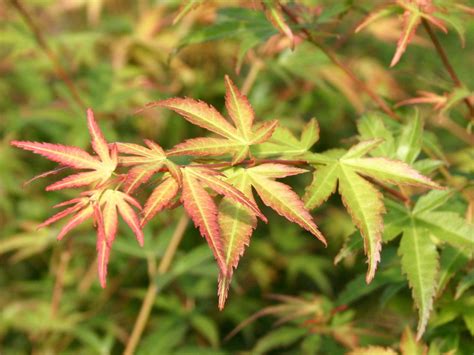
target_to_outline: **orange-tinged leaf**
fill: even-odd
[[[243,146],[241,142],[231,141],[227,139],[215,138],[210,138],[206,137],[204,138],[197,138],[189,139],[183,142],[178,144],[171,149],[167,152],[168,156],[190,155],[195,156],[217,156],[233,152],[239,149]]]
[[[264,203],[266,205],[275,210],[277,213],[291,221],[296,223],[310,232],[322,242],[326,245],[326,240],[318,229],[307,209],[305,207],[303,202],[299,197],[288,185],[272,180],[264,175],[260,174],[252,168],[247,170],[251,178],[253,187],[254,187]]]
[[[421,17],[419,12],[413,12],[406,10],[403,15],[403,30],[401,36],[398,41],[396,51],[390,65],[391,68],[396,65],[405,51],[409,42],[411,41],[415,34],[417,28],[421,22]]]
[[[161,154],[155,150],[136,144],[130,143],[117,142],[116,145],[118,149],[119,153],[131,155],[135,156],[137,160],[137,164],[142,163],[146,163],[157,160],[158,157],[164,158],[165,156],[164,152]],[[120,161],[121,163],[123,158],[132,158],[130,157],[120,157]]]
[[[144,164],[150,164],[155,163],[162,162],[166,159],[166,155],[162,148],[156,143],[149,140],[144,140],[147,147],[141,146],[137,144],[128,143],[124,143],[120,142],[115,144],[119,153],[130,155],[128,156],[120,156],[119,161],[122,165],[126,166]]]
[[[91,143],[94,150],[100,158],[102,162],[106,163],[110,163],[111,159],[108,145],[94,117],[93,111],[89,108],[87,111],[87,119],[88,127],[91,138]]]
[[[165,208],[168,207],[172,200],[178,192],[179,186],[176,180],[172,177],[167,177],[161,184],[156,187],[148,199],[145,205],[141,221],[141,225],[144,225],[159,212]]]
[[[241,133],[246,140],[249,140],[253,124],[254,118],[254,112],[246,96],[241,94],[239,90],[233,83],[227,74],[225,77],[226,93],[225,102],[227,110],[236,127]]]
[[[252,168],[252,172],[257,173],[266,177],[271,178],[285,178],[285,177],[297,175],[308,172],[308,170],[303,169],[288,165],[273,163],[265,163]]]
[[[53,208],[57,208],[66,206],[74,204],[76,204],[79,202],[86,200],[84,197],[83,198],[81,193],[81,197],[75,198],[65,201],[64,201],[53,206]]]
[[[92,143],[94,149],[99,156],[100,160],[77,147],[73,147],[54,144],[44,143],[13,141],[11,144],[20,148],[34,152],[60,164],[78,169],[86,169],[94,171],[72,175],[56,183],[49,186],[46,190],[57,190],[65,188],[78,187],[98,182],[103,183],[109,179],[117,166],[117,146],[114,144],[109,148],[101,132],[94,119],[92,110],[88,108],[87,115],[88,125]]]
[[[153,141],[149,139],[144,139],[145,144],[149,147],[149,149],[153,151],[154,152],[154,156],[160,156],[160,155],[164,157],[165,155],[165,153],[163,149],[160,145]]]
[[[58,144],[43,143],[23,141],[12,141],[11,144],[17,147],[43,156],[62,165],[78,169],[96,169],[100,167],[100,161],[83,150],[77,147],[70,146],[66,146]]]
[[[209,173],[209,169],[195,168],[190,167],[187,170],[203,183],[204,183],[216,192],[225,196],[230,199],[247,207],[256,215],[261,219],[267,223],[267,219],[261,212],[255,203],[247,198],[243,193],[231,185],[220,179],[214,175]]]
[[[69,232],[74,228],[88,219],[93,216],[93,209],[91,205],[89,205],[74,215],[62,228],[57,237],[58,240],[60,240]]]
[[[219,135],[219,138],[197,138],[191,139],[177,145],[166,154],[171,155],[218,156],[232,154],[232,166],[241,162],[249,155],[249,149],[251,145],[262,143],[271,137],[278,123],[277,121],[269,121],[254,127],[254,112],[248,100],[231,81],[229,77],[225,75],[226,93],[225,102],[229,114],[235,127],[228,121],[213,107],[204,102],[188,98],[173,98],[148,104],[147,107],[166,107],[176,112],[192,123]]]
[[[97,260],[99,280],[102,288],[106,288],[106,283],[107,269],[111,248],[111,244],[107,241],[102,213],[98,205],[94,205],[94,218],[96,222],[97,226],[97,237],[96,244],[97,256]]]
[[[124,184],[124,191],[127,193],[131,193],[137,189],[141,185],[147,182],[156,172],[160,170],[164,163],[154,163],[156,164],[140,165],[136,166],[131,169],[127,174]]]
[[[204,102],[188,98],[173,98],[171,99],[163,100],[156,103],[157,106],[165,107],[174,111],[182,116],[190,122],[222,136],[231,139],[240,140],[241,138],[235,128],[213,107]]]
[[[102,208],[101,213],[101,219],[104,235],[105,242],[110,246],[111,246],[115,238],[117,231],[118,226],[117,203],[116,195],[113,190],[107,190],[101,199],[105,201]]]
[[[114,240],[117,232],[118,222],[118,218],[117,209],[125,222],[127,223],[134,233],[140,246],[143,246],[143,233],[141,229],[139,220],[134,210],[130,207],[128,203],[140,207],[137,201],[128,195],[120,191],[108,189],[100,195],[100,200],[94,203],[94,219],[97,225],[97,242],[98,264],[98,272],[101,286],[105,287],[106,283],[107,267],[112,246]]]
[[[166,161],[166,155],[162,148],[156,143],[149,140],[145,140],[146,147],[135,144],[121,143],[116,143],[118,151],[124,154],[129,154],[129,156],[120,156],[119,161],[122,166],[134,166],[128,172],[124,182],[124,189],[126,193],[131,193],[137,189],[141,185],[145,183],[157,172],[162,168]]]
[[[237,267],[240,257],[244,254],[245,247],[249,245],[251,235],[257,224],[257,219],[254,213],[247,207],[237,203],[226,197],[222,199],[219,208],[219,224],[221,229],[223,246],[225,262],[227,269],[226,273],[220,273],[218,283],[219,309],[223,309],[228,293],[228,291],[232,277],[233,269]],[[251,189],[250,178],[245,174],[239,174],[232,180],[234,187],[243,192],[246,197],[254,203]]]
[[[77,211],[81,208],[81,205],[77,204],[75,205],[67,208],[57,213],[39,225],[37,228],[42,228],[51,224],[73,213]]]
[[[61,180],[54,183],[45,188],[48,191],[52,191],[64,189],[68,188],[72,188],[84,186],[94,183],[95,181],[102,180],[102,174],[96,171],[92,171],[90,172],[85,172],[67,176]]]
[[[182,171],[183,180],[182,197],[181,197],[185,210],[199,229],[201,234],[205,237],[213,253],[218,265],[220,271],[224,273],[226,272],[225,262],[223,256],[223,248],[222,239],[218,223],[217,208],[211,197],[201,185],[195,176],[189,172],[189,168],[184,168]]]
[[[284,17],[278,5],[280,5],[273,0],[264,0],[263,2],[265,9],[265,14],[268,19],[279,32],[283,34],[289,39],[292,50],[295,46],[295,38],[292,31],[290,27],[286,22]]]
[[[133,209],[128,205],[126,201],[130,201],[131,197],[119,191],[114,192],[118,195],[116,202],[117,207],[122,218],[133,231],[140,246],[143,246],[144,242],[144,237],[143,232],[141,229],[140,221],[137,215]],[[135,201],[134,205],[138,205],[138,202]]]
[[[268,140],[272,135],[278,125],[278,121],[276,120],[270,120],[272,121],[267,121],[258,126],[253,132],[252,135],[251,144],[259,144],[264,142]]]
[[[167,168],[172,177],[177,181],[180,186],[182,185],[182,176],[181,169],[175,164],[169,160],[165,160],[165,165]]]

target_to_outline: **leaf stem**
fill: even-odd
[[[85,111],[86,106],[80,96],[77,88],[74,83],[70,78],[67,72],[56,55],[48,44],[41,31],[40,27],[35,22],[30,14],[20,0],[10,0],[12,5],[18,12],[32,32],[37,43],[52,63],[57,76],[63,81],[70,92],[75,102]]]
[[[124,355],[133,355],[140,340],[150,315],[158,289],[155,277],[159,275],[165,274],[168,270],[183,236],[189,221],[187,215],[183,214],[179,221],[168,245],[164,255],[157,269],[150,260],[149,263],[149,277],[150,281],[147,291],[143,300],[139,314],[136,320],[130,337],[125,347]]]
[[[308,29],[304,28],[303,27],[302,31],[306,36],[307,40],[317,47],[337,66],[361,89],[367,93],[368,95],[380,108],[383,111],[393,119],[399,122],[401,119],[388,105],[379,95],[368,86],[360,79],[356,75],[349,67],[338,58],[335,52],[330,49],[326,47],[315,38]],[[281,4],[282,9],[288,16],[294,24],[300,24],[298,17],[285,5]]]
[[[422,23],[432,42],[445,68],[449,74],[452,80],[457,87],[463,87],[463,84],[457,75],[453,67],[450,62],[448,57],[445,51],[428,21],[426,19],[422,19]],[[468,98],[464,98],[463,102],[464,101],[469,111],[470,120],[474,122],[474,107],[471,103]]]
[[[405,194],[403,190],[399,191],[390,187],[389,187],[375,179],[365,176],[364,178],[371,182],[372,184],[376,185],[382,189],[394,198],[398,200],[408,206],[412,203],[409,197]],[[400,189],[403,187],[399,185]]]

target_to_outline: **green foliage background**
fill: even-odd
[[[40,32],[67,71],[85,104],[93,108],[108,140],[137,142],[149,137],[166,148],[202,132],[173,113],[162,110],[136,111],[148,102],[173,96],[185,96],[201,99],[223,110],[224,74],[229,74],[238,86],[250,88],[249,99],[259,119],[277,119],[297,134],[311,117],[318,118],[322,135],[315,148],[318,152],[337,147],[348,147],[356,141],[358,119],[378,108],[319,49],[304,41],[292,51],[262,13],[252,9],[254,2],[213,1],[185,14],[177,24],[172,24],[181,2],[144,0],[76,1],[33,0],[24,2]],[[52,214],[52,206],[75,192],[44,193],[47,178],[23,187],[22,182],[53,167],[53,163],[9,147],[12,139],[60,143],[88,148],[85,111],[76,101],[26,23],[12,5],[0,3],[0,353],[5,354],[28,353],[121,353],[132,329],[150,280],[148,270],[159,262],[182,213],[182,208],[160,214],[145,228],[145,248],[139,248],[129,230],[121,227],[109,263],[108,288],[101,290],[95,273],[95,232],[87,223],[58,244],[56,240],[58,225],[38,230],[37,225]],[[371,286],[364,284],[365,258],[358,245],[335,266],[334,257],[355,229],[338,198],[331,198],[326,205],[313,211],[316,221],[330,243],[327,249],[301,229],[266,210],[270,224],[260,224],[235,275],[226,309],[217,311],[216,268],[209,248],[190,224],[168,273],[150,277],[159,287],[150,318],[137,350],[138,354],[157,353],[234,353],[238,351],[342,354],[359,344],[397,347],[404,327],[416,328],[417,318],[408,284],[401,273],[396,244],[385,244],[379,269]],[[306,1],[300,2],[323,9],[312,21],[320,36],[373,89],[392,103],[417,95],[415,91],[451,92],[453,87],[423,30],[394,69],[387,69],[397,40],[386,40],[380,31],[353,35],[353,28],[378,1]],[[424,339],[433,354],[452,350],[463,355],[473,353],[474,303],[472,261],[464,260],[447,273],[447,287],[437,300]],[[453,192],[448,209],[464,216],[473,197],[474,149],[446,129],[428,106],[419,106],[433,153],[432,159],[450,164]],[[465,20],[466,47],[462,49],[454,31],[439,36],[459,77],[468,88],[473,88],[474,20]],[[222,339],[242,321],[261,310],[265,314],[228,341]],[[310,173],[289,180],[300,195],[311,180]],[[465,125],[465,110],[461,103],[448,113],[458,125]],[[415,116],[413,108],[400,108],[398,113],[408,121]],[[401,127],[385,117],[385,122],[397,136]],[[460,281],[465,289],[463,296],[453,300]],[[444,249],[440,260],[454,261],[454,256]],[[266,296],[274,294],[299,297],[295,299]],[[394,28],[385,27],[387,34],[398,33]],[[275,313],[286,322],[275,323]]]

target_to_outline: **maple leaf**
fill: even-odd
[[[405,105],[424,104],[429,104],[433,105],[433,109],[440,112],[440,114],[444,114],[448,111],[454,106],[458,103],[465,99],[469,99],[473,94],[467,89],[463,87],[459,88],[455,88],[451,93],[444,93],[443,95],[439,95],[431,92],[423,91],[418,91],[419,96],[403,100],[397,103],[397,107]]]
[[[125,193],[131,193],[142,184],[146,183],[149,179],[163,167],[166,166],[168,169],[179,182],[181,180],[179,170],[174,164],[173,162],[169,161],[163,149],[156,143],[150,140],[145,140],[146,147],[135,144],[127,143],[115,143],[119,152],[120,153],[128,155],[119,157],[119,164],[123,166],[132,167],[127,173],[124,183]]]
[[[81,193],[79,197],[57,204],[55,208],[69,206],[43,222],[39,227],[45,227],[68,216],[72,216],[60,231],[57,238],[61,240],[67,233],[88,219],[92,218],[97,228],[98,272],[101,286],[105,288],[107,268],[111,247],[116,235],[118,222],[118,212],[133,231],[140,245],[143,245],[143,232],[141,231],[139,219],[130,204],[141,210],[140,204],[130,196],[120,191],[106,188],[106,183],[111,182],[110,178],[118,165],[118,146],[114,144],[108,145],[96,121],[92,110],[88,108],[87,113],[88,128],[91,138],[91,144],[96,156],[91,155],[80,148],[57,144],[17,141],[12,141],[12,145],[41,155],[64,166],[80,170],[92,170],[71,175],[47,187],[47,190],[57,190],[88,185],[95,185],[92,190]],[[143,179],[136,178],[136,174],[132,174],[126,184],[130,190]],[[122,150],[126,150],[125,146],[131,151],[135,146],[122,144]],[[150,142],[150,150],[158,151],[157,147]],[[121,158],[123,164],[127,164],[127,157]],[[144,164],[151,162],[142,160],[140,163]],[[45,176],[50,173],[40,175]]]
[[[96,226],[97,232],[98,274],[102,288],[106,286],[106,280],[107,268],[110,252],[117,230],[118,223],[117,210],[123,219],[130,227],[134,233],[140,246],[143,246],[143,232],[141,231],[139,219],[130,205],[131,205],[141,210],[140,204],[130,196],[120,191],[109,189],[97,189],[81,193],[80,197],[63,202],[54,206],[56,208],[72,205],[57,213],[38,226],[40,228],[47,226],[60,220],[68,216],[72,215],[68,222],[63,226],[56,239],[60,240],[73,229],[88,219],[92,218]]]
[[[262,3],[266,17],[278,31],[288,38],[290,42],[291,47],[294,51],[295,45],[295,37],[290,26],[287,24],[283,14],[281,10],[281,5],[273,0],[263,0]]]
[[[288,185],[273,180],[306,172],[306,170],[293,167],[287,165],[272,163],[266,163],[254,167],[237,169],[227,180],[244,193],[249,200],[254,201],[252,186],[264,203],[264,204],[276,211],[280,215],[297,224],[311,233],[326,245],[326,242],[300,198]],[[247,206],[231,204],[224,198],[219,207],[219,222],[222,232],[222,242],[221,246],[223,254],[224,271],[219,276],[219,285],[218,289],[219,299],[219,308],[223,309],[232,277],[233,269],[237,267],[239,260],[250,240],[251,235],[256,226],[256,219]]]
[[[92,170],[67,176],[67,177],[50,185],[45,189],[49,191],[90,185],[94,183],[103,184],[109,180],[116,168],[117,164],[117,149],[113,144],[110,149],[94,118],[93,110],[87,109],[87,116],[88,127],[91,138],[92,148],[98,156],[93,156],[78,147],[68,146],[57,144],[22,141],[11,141],[12,145],[32,152],[43,156],[63,166],[81,170]]]
[[[400,8],[403,9],[402,22],[403,29],[397,44],[397,48],[389,67],[396,66],[416,32],[423,19],[427,21],[447,34],[447,30],[444,20],[450,19],[442,14],[442,10],[433,4],[432,0],[396,0],[380,6],[369,14],[357,27],[355,31],[356,33],[373,22],[381,18],[394,12]]]
[[[177,180],[171,176],[165,176],[162,181],[153,191],[147,200],[144,207],[141,220],[141,225],[143,226],[151,220],[157,213],[170,206],[173,199],[179,192],[179,184]]]
[[[391,201],[388,202],[389,210],[385,221],[390,227],[390,233],[384,234],[384,242],[388,242],[400,234],[402,235],[398,252],[401,257],[402,269],[412,290],[412,295],[419,314],[419,319],[416,337],[418,341],[424,332],[429,318],[436,292],[442,285],[443,281],[440,277],[440,263],[437,248],[437,240],[446,243],[464,256],[474,249],[474,226],[462,218],[457,213],[439,210],[451,196],[450,191],[433,191],[419,198],[414,207],[410,209]],[[453,262],[452,257],[449,263]]]
[[[267,221],[254,202],[247,198],[243,193],[224,181],[218,177],[221,173],[210,169],[189,166],[181,169],[183,178],[181,199],[186,211],[207,241],[211,249],[218,264],[221,273],[226,274],[227,269],[225,265],[223,250],[222,232],[219,227],[218,218],[218,211],[217,207],[209,193],[204,189],[203,185],[206,185],[217,193],[225,196],[234,203],[238,203],[248,208],[254,215],[259,216],[262,220]]]
[[[140,246],[143,246],[144,238],[139,219],[131,205],[141,210],[140,204],[130,196],[120,191],[109,189],[102,193],[100,200],[94,206],[94,216],[97,226],[97,242],[98,264],[98,272],[101,285],[104,289],[106,284],[107,266],[108,265],[111,248],[117,232],[118,222],[118,217],[117,212],[133,231]]]
[[[346,151],[340,150],[329,151],[325,154],[314,154],[307,156],[308,162],[317,166],[312,183],[307,188],[304,197],[306,207],[310,209],[318,207],[334,193],[337,186],[344,205],[350,214],[354,223],[360,231],[364,241],[364,250],[368,260],[368,269],[366,277],[367,284],[373,279],[377,265],[380,260],[380,255],[383,225],[382,215],[385,211],[382,194],[364,177],[368,177],[381,182],[396,184],[404,184],[439,189],[439,185],[419,173],[404,162],[378,157],[362,157],[382,143],[380,139],[363,141]]]
[[[147,107],[154,107],[158,106],[170,109],[178,113],[191,123],[204,128],[220,136],[220,138],[206,137],[189,139],[177,145],[166,153],[170,156],[188,155],[197,156],[218,156],[230,153],[233,157],[232,164],[236,164],[242,161],[248,156],[250,146],[264,142],[271,136],[278,123],[276,120],[266,122],[254,127],[254,112],[246,96],[241,93],[228,76],[225,76],[226,90],[225,104],[230,117],[235,126],[231,124],[213,107],[203,102],[189,98],[172,98],[148,104]]]
[[[76,198],[58,204],[52,207],[54,208],[58,208],[70,205],[73,205],[57,213],[38,226],[38,228],[42,228],[68,216],[74,214],[62,228],[56,238],[60,240],[73,229],[91,217],[92,217],[94,212],[93,205],[98,200],[102,190],[92,190],[81,193],[80,197]]]

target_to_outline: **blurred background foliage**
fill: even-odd
[[[218,312],[216,302],[216,267],[207,245],[190,224],[167,273],[153,273],[162,258],[167,244],[181,219],[182,208],[160,214],[145,228],[145,248],[139,248],[127,228],[121,228],[110,259],[108,287],[102,291],[96,278],[94,230],[87,223],[60,243],[56,243],[57,226],[37,230],[37,225],[52,214],[51,207],[69,192],[45,193],[46,180],[39,180],[25,186],[21,183],[52,167],[52,163],[9,147],[11,139],[53,142],[89,148],[84,106],[93,108],[109,141],[141,142],[142,138],[151,138],[166,148],[202,132],[170,112],[151,110],[136,112],[148,102],[172,96],[193,96],[223,109],[224,75],[229,74],[248,95],[259,119],[277,119],[296,134],[311,117],[317,117],[322,130],[316,151],[349,146],[356,141],[358,118],[377,107],[321,50],[299,38],[294,51],[258,8],[257,1],[218,0],[185,2],[168,0],[24,0],[19,4],[30,14],[36,30],[10,1],[0,2],[0,353],[5,354],[30,353],[119,353],[125,348],[150,282],[158,290],[149,321],[137,348],[137,354],[220,354],[250,351],[264,353],[342,354],[359,346],[371,344],[397,348],[405,327],[414,329],[417,319],[406,280],[402,276],[395,246],[388,244],[383,250],[381,266],[372,285],[364,284],[364,255],[346,248],[341,262],[334,266],[334,259],[354,228],[337,197],[315,211],[316,221],[330,242],[327,250],[300,229],[266,210],[271,222],[258,228],[234,278],[231,296],[224,311]],[[392,104],[417,95],[416,91],[451,92],[453,87],[426,35],[420,30],[399,64],[393,69],[387,69],[401,28],[394,18],[383,19],[356,36],[353,28],[378,1],[336,1],[300,0],[311,10],[307,15],[313,30],[341,57],[366,84]],[[432,353],[473,354],[474,313],[473,272],[463,263],[438,301],[424,339]],[[464,214],[473,199],[472,187],[474,153],[472,146],[460,139],[426,106],[419,106],[426,128],[425,136],[435,159],[450,166],[453,187],[472,185],[455,193],[450,208]],[[465,86],[473,88],[474,20],[465,20],[465,49],[453,31],[439,37]],[[460,104],[448,113],[451,121],[463,126],[465,110]],[[310,181],[309,174],[290,180],[300,194]],[[413,117],[413,109],[402,107],[398,112],[404,117]],[[57,71],[63,67],[71,81],[69,86]],[[453,301],[459,280],[463,280],[461,294]],[[225,337],[244,320],[242,330]],[[390,129],[397,135],[401,128],[389,122]],[[47,44],[39,45],[37,35]]]

